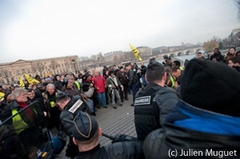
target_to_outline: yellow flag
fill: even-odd
[[[0,100],[4,100],[5,93],[1,92],[0,93]]]
[[[39,84],[40,82],[27,74],[24,74],[25,77],[29,84]]]
[[[140,61],[142,61],[142,59],[139,55],[139,50],[138,50],[131,44],[130,43],[130,47],[132,51],[133,52],[136,59]]]
[[[21,76],[19,80],[19,84],[21,87],[25,87],[25,85]]]

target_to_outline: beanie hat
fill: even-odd
[[[80,111],[77,116],[73,120],[75,128],[74,128],[72,133],[75,138],[79,141],[87,141],[91,139],[97,133],[98,129],[98,124],[95,118],[94,118],[88,114],[84,112]]]
[[[182,100],[196,107],[227,115],[236,116],[240,116],[240,74],[235,70],[222,63],[205,60],[197,59],[192,59],[188,64],[184,72],[181,82],[181,89],[180,91]]]

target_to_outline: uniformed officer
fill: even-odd
[[[63,130],[65,131],[70,138],[69,142],[68,147],[66,150],[66,156],[71,158],[75,157],[77,152],[77,148],[73,143],[71,137],[72,139],[72,129],[73,125],[71,123],[67,122],[64,120],[63,119],[73,120],[76,115],[79,111],[83,111],[87,108],[81,99],[81,97],[77,95],[78,96],[70,96],[63,92],[59,92],[56,99],[56,103],[62,111],[60,115],[60,119]]]
[[[164,123],[164,119],[165,115],[166,114],[172,110],[172,109],[178,101],[179,99],[176,93],[172,88],[166,87],[165,88],[165,84],[168,78],[168,74],[165,70],[164,66],[153,58],[154,59],[150,59],[146,72],[146,79],[148,83],[148,85],[140,91],[138,93],[135,100],[134,105],[134,110],[135,126],[137,134],[139,140],[144,140],[147,135],[152,131],[158,128],[160,128],[162,123]]]
[[[96,119],[84,112],[78,112],[78,114],[73,120],[74,125],[72,130],[73,136],[73,141],[78,147],[78,156],[74,159],[143,159],[145,158],[142,151],[142,142],[138,141],[130,141],[116,142],[111,144],[107,146],[100,146],[99,141],[99,136],[103,135],[102,134],[102,131],[97,122]]]

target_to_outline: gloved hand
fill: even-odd
[[[137,141],[137,138],[127,135],[123,134],[118,134],[113,137],[115,139],[111,141],[113,142],[112,143],[118,142],[131,141]]]

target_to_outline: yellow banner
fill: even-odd
[[[139,55],[139,50],[138,50],[131,44],[130,43],[130,47],[132,51],[133,52],[136,59],[140,61],[142,61],[142,59]]]
[[[21,87],[25,87],[25,85],[21,76],[19,80],[19,84]]]
[[[1,92],[0,93],[0,100],[4,100],[5,93]]]
[[[27,74],[24,74],[25,77],[29,84],[39,84],[40,82]]]

